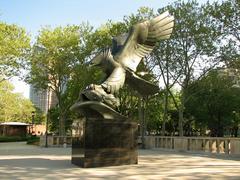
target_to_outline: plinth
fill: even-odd
[[[72,147],[72,164],[82,167],[93,167],[110,166],[121,165],[136,164],[138,163],[137,142],[137,123],[129,120],[117,119],[109,119],[91,118],[87,118],[83,123],[83,133],[81,136],[73,138]]]

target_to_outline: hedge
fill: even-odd
[[[27,141],[27,137],[15,136],[0,136],[0,142],[14,142],[23,141]]]

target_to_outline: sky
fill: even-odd
[[[48,26],[54,27],[59,26],[63,26],[69,24],[80,24],[83,22],[88,22],[96,28],[103,24],[109,20],[116,21],[120,21],[125,15],[129,15],[132,13],[136,13],[140,7],[145,6],[152,8],[157,12],[157,9],[165,6],[175,1],[175,0],[107,0],[0,0],[0,21],[2,21],[11,24],[16,24],[20,26],[25,28],[28,33],[32,36],[33,41],[41,27]],[[22,93],[25,97],[29,98],[29,86],[23,82],[18,80],[17,78],[13,78],[12,81],[15,86],[15,92]],[[206,0],[198,0],[199,3],[206,2]]]

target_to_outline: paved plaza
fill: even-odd
[[[33,180],[42,179],[78,179],[82,180],[111,179],[115,180],[118,179],[145,179],[143,180],[152,179],[233,179],[240,179],[240,157],[228,157],[223,155],[214,157],[212,156],[201,154],[196,154],[182,153],[163,150],[139,150],[139,165],[131,165],[96,168],[80,168],[71,164],[70,160],[71,158],[71,148],[41,148],[36,146],[28,145],[22,141],[18,143],[0,143],[0,180],[15,179],[35,179]]]

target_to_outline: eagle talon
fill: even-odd
[[[110,106],[114,108],[117,108],[119,105],[119,100],[111,94],[109,94],[103,89],[101,85],[90,84],[85,90],[83,90],[80,94],[79,102],[80,101],[98,101]]]

